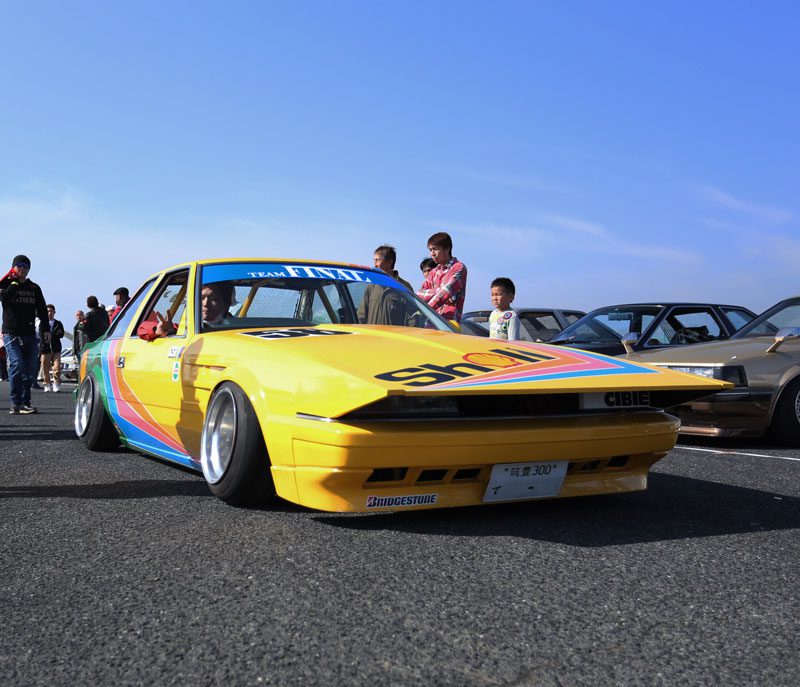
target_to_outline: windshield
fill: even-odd
[[[360,325],[389,325],[453,331],[448,323],[403,286],[383,272],[332,265],[318,265],[298,263],[250,262],[202,266],[198,299],[198,321],[202,322],[202,331],[227,329],[282,327],[305,327],[337,324]]]
[[[629,332],[633,332],[640,336],[651,324],[661,311],[659,306],[617,306],[599,309],[588,314],[566,328],[550,341],[555,342],[575,342],[579,343],[602,342],[619,342],[622,337]]]
[[[800,298],[779,303],[767,310],[734,334],[731,339],[760,336],[775,336],[780,329],[788,327],[800,327]]]

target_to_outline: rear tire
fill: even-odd
[[[97,383],[92,375],[87,375],[79,387],[75,410],[74,424],[76,433],[90,451],[103,451],[115,448],[119,445],[119,436],[105,409]]]
[[[800,447],[800,376],[789,382],[781,393],[770,424],[770,434],[773,439],[782,444],[795,447]]]
[[[201,438],[201,466],[210,490],[216,496],[227,503],[238,506],[252,506],[266,504],[274,498],[275,493],[270,471],[270,464],[262,431],[253,407],[241,388],[230,382],[224,382],[214,393],[208,405]]]

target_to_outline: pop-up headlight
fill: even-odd
[[[714,366],[687,366],[667,365],[666,368],[675,371],[733,383],[736,387],[747,387],[747,381],[744,367],[736,365]]]

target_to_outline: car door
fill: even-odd
[[[114,393],[119,415],[123,422],[121,429],[131,445],[183,463],[195,465],[189,456],[189,448],[196,445],[200,430],[195,403],[187,397],[182,380],[182,365],[184,353],[191,337],[194,295],[191,286],[194,271],[187,267],[165,274],[130,329],[113,352],[117,383]],[[175,324],[174,328],[165,336],[142,338],[141,334],[149,336],[158,320],[158,315]]]

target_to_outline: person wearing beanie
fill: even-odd
[[[39,350],[36,337],[35,319],[38,315],[41,322],[40,330],[43,342],[49,342],[50,338],[49,318],[45,300],[40,287],[28,278],[31,265],[30,259],[24,255],[18,255],[13,258],[11,268],[7,274],[0,279],[0,302],[2,302],[2,334],[8,361],[10,389],[10,414],[30,414],[38,411],[31,404],[31,386],[36,377],[39,364]]]
[[[129,290],[125,287],[118,287],[113,293],[115,299],[115,303],[114,307],[109,309],[108,311],[110,322],[114,320],[116,316],[124,307],[130,299],[129,294]]]

